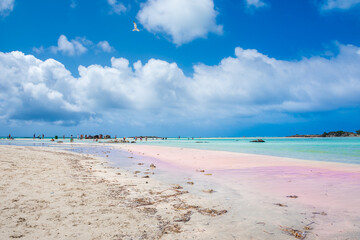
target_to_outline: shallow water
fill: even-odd
[[[266,143],[254,143],[249,141],[256,139],[257,138],[232,138],[224,139],[202,138],[192,140],[190,139],[176,139],[147,141],[137,142],[140,144],[166,146],[212,150],[246,153],[247,153],[294,158],[308,160],[312,160],[360,164],[360,137],[348,137],[344,138],[263,138]]]
[[[181,168],[165,162],[136,153],[128,152],[124,145],[118,144],[104,146],[100,143],[93,144],[92,140],[79,141],[75,139],[75,144],[60,144],[44,140],[30,140],[0,140],[1,145],[11,145],[53,147],[79,153],[90,154],[108,159],[112,167],[119,167],[132,174],[136,171],[141,171],[135,175],[140,178],[148,175],[152,178],[168,184],[179,184],[192,194],[205,197],[221,204],[214,207],[230,211],[222,218],[221,225],[225,234],[233,233],[231,229],[242,229],[243,234],[247,232],[255,239],[288,239],[290,238],[279,230],[279,225],[290,226],[299,229],[305,225],[314,222],[316,231],[307,239],[319,239],[314,235],[324,230],[329,231],[334,225],[343,230],[344,223],[353,222],[355,227],[345,230],[356,235],[360,234],[359,219],[356,217],[360,211],[356,206],[360,206],[355,196],[359,194],[358,174],[345,174],[334,171],[318,171],[310,173],[311,169],[280,167],[254,168],[239,170],[224,170],[212,171],[213,176],[207,176],[203,173]],[[262,154],[316,160],[342,162],[348,162],[360,164],[360,155],[359,150],[360,138],[312,139],[299,139],[265,138],[266,143],[250,143],[250,139],[208,139],[180,140],[170,139],[166,141],[152,141],[137,143],[138,144],[184,147],[201,149]],[[339,211],[334,204],[338,201],[340,206],[351,206],[352,211]],[[315,216],[312,212],[321,212],[326,210],[328,217]],[[296,200],[288,199],[286,195],[298,195],[301,197]],[[314,185],[320,186],[320,192],[311,190]],[[350,237],[346,234],[337,239],[355,239]],[[285,204],[289,206],[283,208],[275,205],[277,203]],[[202,191],[210,189],[215,191],[210,194]],[[77,144],[77,142],[85,142],[93,145]],[[150,168],[151,163],[156,165],[155,169]],[[330,200],[331,205],[324,204]],[[228,236],[223,239],[233,239]],[[186,184],[191,181],[194,185]],[[346,187],[348,191],[342,191]],[[230,230],[227,226],[232,226]]]
[[[164,146],[186,148],[223,151],[256,154],[284,157],[308,160],[313,160],[345,163],[360,164],[360,137],[346,137],[342,138],[261,138],[265,140],[264,144],[249,142],[257,138],[197,138],[192,140],[187,138],[162,140],[137,141],[138,144]],[[55,142],[50,142],[50,138],[41,140],[37,139],[18,139],[12,140],[0,139],[0,145],[43,146],[63,146]],[[89,143],[100,144],[90,140],[79,140],[75,139],[73,143]],[[60,139],[60,141],[69,142],[69,138],[64,140]],[[103,140],[105,143],[107,140]]]
[[[177,139],[159,140],[137,141],[137,144],[153,145],[175,147],[188,148],[234,152],[258,154],[309,160],[313,160],[345,163],[360,164],[360,137],[345,137],[343,138],[263,138],[266,143],[254,143],[249,141],[257,138],[199,138],[191,139],[185,138]],[[62,146],[54,142],[50,142],[50,138],[41,140],[37,139],[20,139],[10,140],[0,139],[0,144],[4,145],[41,146]],[[90,143],[99,144],[91,140],[79,140],[75,139],[73,143]],[[69,139],[60,139],[60,141],[69,142]]]

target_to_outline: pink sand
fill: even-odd
[[[220,185],[208,185],[212,186],[224,186],[233,190],[234,194],[228,191],[222,193],[220,188],[217,196],[224,199],[232,199],[232,216],[229,212],[229,223],[234,224],[243,221],[244,217],[251,223],[265,218],[267,223],[272,222],[275,228],[283,224],[294,224],[298,227],[311,222],[315,228],[312,232],[310,239],[360,239],[360,165],[302,160],[262,155],[171,147],[128,144],[121,147],[138,155],[157,159],[160,168],[167,169],[172,168],[171,171],[188,171],[203,180],[210,182],[220,183]],[[205,170],[205,173],[213,173],[209,177],[196,170]],[[278,207],[276,203],[285,204],[289,207]],[[287,198],[291,195],[295,195],[299,198]]]
[[[269,194],[276,197],[285,197],[289,195],[296,195],[300,197],[295,202],[321,207],[351,210],[360,213],[360,165],[294,159],[271,156],[241,153],[183,148],[158,146],[140,145],[132,144],[124,147],[136,154],[156,158],[166,163],[193,171],[202,169],[209,173],[213,173],[213,178],[221,178],[223,181],[240,182],[248,185],[260,192]]]

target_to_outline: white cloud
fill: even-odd
[[[266,3],[262,0],[245,0],[245,2],[248,8],[249,7],[253,7],[258,8],[267,6],[266,5]]]
[[[59,52],[65,55],[72,56],[78,56],[83,54],[91,50],[99,51],[108,52],[108,53],[114,51],[114,47],[113,47],[106,41],[101,41],[96,44],[89,40],[84,37],[76,37],[76,38],[69,41],[67,37],[65,35],[61,35],[58,40],[58,42],[57,46],[52,46],[48,48],[44,48],[43,46],[39,47],[35,47],[32,49],[34,53],[40,54],[46,51],[50,51],[55,54]]]
[[[126,11],[128,9],[121,3],[120,3],[116,0],[108,0],[108,4],[112,7],[112,12],[117,13],[115,14],[120,14]]]
[[[14,6],[14,4],[15,0],[0,0],[0,15],[5,16],[6,16],[13,10]]]
[[[197,38],[206,38],[209,32],[210,33],[222,34],[223,30],[222,26],[216,23],[216,17],[218,13],[214,8],[214,4],[213,0],[147,0],[147,2],[141,4],[141,8],[137,15],[137,18],[141,24],[145,27],[145,29],[151,32],[165,34],[171,37],[172,42],[179,45],[189,42]]]
[[[33,52],[38,53],[36,54],[40,54],[44,52],[45,50],[43,46],[39,46],[41,47],[36,48],[38,47],[34,47],[32,48]]]
[[[111,66],[91,65],[87,67],[79,66],[79,77],[75,78],[62,64],[52,59],[42,61],[30,55],[25,55],[20,52],[0,53],[0,119],[10,119],[58,121],[79,121],[97,115],[94,121],[111,118],[132,120],[129,124],[145,124],[166,119],[167,123],[181,122],[191,124],[195,121],[214,122],[224,119],[254,118],[264,122],[269,114],[290,115],[296,113],[308,113],[360,106],[360,48],[352,45],[339,45],[339,54],[331,58],[316,57],[307,58],[297,61],[286,61],[274,59],[262,54],[255,50],[235,49],[235,57],[225,57],[218,65],[210,66],[199,64],[194,67],[193,77],[186,77],[177,64],[155,59],[151,59],[144,64],[138,61],[131,65],[126,58],[111,58]]]
[[[236,58],[230,57],[223,59],[219,65],[215,66],[198,65],[195,68],[193,89],[199,89],[196,94],[198,101],[218,105],[220,109],[225,109],[225,114],[249,114],[267,111],[294,112],[306,112],[331,110],[347,106],[357,106],[360,102],[360,98],[356,92],[360,90],[360,70],[357,66],[360,62],[360,56],[357,52],[360,48],[352,46],[340,46],[340,54],[336,57],[329,59],[319,57],[305,58],[300,61],[283,61],[270,58],[254,50],[245,50],[237,47],[235,51]]]
[[[64,65],[52,59],[42,61],[31,55],[24,55],[23,53],[15,51],[10,53],[0,53],[0,72],[2,73],[0,77],[0,106],[1,118],[10,119],[44,121],[70,120],[71,121],[80,119],[88,114],[82,112],[72,98],[71,85],[74,80],[69,71],[65,69]]]
[[[105,52],[111,52],[115,49],[106,41],[100,41],[97,45],[99,48]]]
[[[324,10],[342,9],[345,10],[354,7],[360,3],[360,0],[327,0],[321,5],[321,9]]]
[[[69,42],[67,38],[65,35],[61,35],[58,40],[58,45],[56,46],[51,47],[51,50],[55,53],[60,52],[63,54],[71,56],[78,55],[80,55],[86,52],[87,52],[87,48],[82,44],[87,43],[87,42],[80,39],[74,39],[70,41]]]

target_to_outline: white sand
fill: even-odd
[[[29,239],[190,239],[211,238],[216,235],[212,230],[225,214],[213,217],[208,214],[207,207],[223,210],[218,206],[214,206],[209,202],[168,186],[147,178],[134,178],[132,173],[127,173],[118,169],[107,168],[104,160],[47,148],[33,147],[0,146],[0,239],[10,239],[14,238]],[[188,205],[198,206],[190,209]]]
[[[150,175],[150,178],[135,177],[133,173],[108,166],[105,159],[62,151],[50,148],[32,147],[0,146],[0,239],[20,238],[25,239],[242,239],[296,239],[291,233],[291,228],[298,230],[308,239],[359,239],[359,206],[347,206],[343,209],[329,208],[324,205],[303,205],[300,200],[306,197],[311,200],[311,194],[301,191],[295,193],[300,195],[300,199],[289,199],[282,193],[280,198],[274,193],[278,184],[284,187],[284,181],[274,179],[275,185],[268,191],[259,191],[255,186],[267,180],[266,176],[252,174],[243,176],[244,183],[239,182],[238,195],[217,191],[209,193],[190,194],[171,185],[159,182]],[[152,156],[173,164],[178,164],[194,172],[198,168],[214,171],[222,167],[241,168],[261,166],[273,167],[280,165],[285,171],[288,161],[284,159],[278,161],[275,165],[269,159],[246,155],[210,151],[156,147],[147,147],[139,145],[122,145],[110,145],[115,148],[130,149],[141,156]],[[350,173],[359,170],[344,166],[343,171]],[[223,166],[217,165],[217,159],[223,159]],[[293,167],[301,167],[305,164],[299,161]],[[295,175],[292,182],[300,186],[296,181],[299,176]],[[209,180],[218,178],[215,173]],[[312,184],[319,179],[315,178],[310,180]],[[139,170],[143,171],[144,166],[139,166]],[[287,205],[278,207],[277,203]],[[229,211],[224,214],[221,210]],[[333,165],[328,168],[338,167]],[[305,228],[309,224],[310,229]],[[239,164],[234,167],[233,163]]]

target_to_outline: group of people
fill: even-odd
[[[77,139],[81,140],[86,139],[94,139],[92,140],[98,142],[99,139],[107,139],[112,138],[108,135],[104,136],[101,134],[93,136],[89,135],[85,135],[81,134],[82,135],[77,135]],[[135,142],[136,141],[138,140],[143,141],[143,140],[148,141],[148,136],[135,136],[131,138],[133,138]],[[33,139],[37,138],[39,139],[43,139],[45,138],[44,134],[39,134],[36,138],[36,134],[34,134],[33,137]],[[74,138],[72,134],[70,137],[70,142],[74,142]],[[58,136],[55,136],[55,138],[51,138],[50,142],[51,141],[54,141],[58,139]],[[159,139],[166,140],[168,139],[166,137],[162,137]],[[127,139],[126,137],[122,137],[123,141],[125,142]],[[8,139],[11,139],[11,134],[9,134]],[[64,136],[63,134],[62,139],[65,140],[65,135]],[[152,137],[153,141],[154,139],[154,138],[158,139],[158,137]],[[117,137],[116,134],[114,138],[116,141]]]
[[[39,135],[41,134],[39,134],[37,138],[36,135],[34,132],[33,139],[38,138],[39,139],[44,139],[44,134]]]

